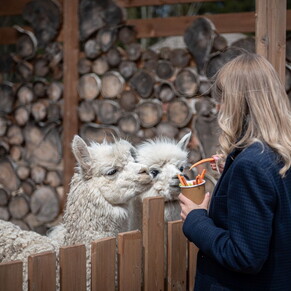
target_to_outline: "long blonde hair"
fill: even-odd
[[[226,156],[236,148],[244,148],[257,141],[262,142],[267,144],[279,154],[284,165],[279,172],[283,177],[291,165],[291,119],[290,102],[276,72],[270,63],[264,57],[254,54],[248,53],[244,53],[223,66],[217,74],[213,89],[214,98],[221,103],[221,108],[218,115],[218,122],[222,132],[219,139],[221,152]]]

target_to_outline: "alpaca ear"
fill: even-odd
[[[82,170],[83,174],[87,176],[88,175],[91,168],[90,163],[91,159],[90,158],[90,154],[88,150],[88,148],[85,142],[80,136],[76,135],[75,134],[72,144],[72,150],[75,157]]]
[[[180,141],[179,141],[177,145],[183,150],[186,150],[188,144],[190,140],[191,135],[192,133],[190,132],[188,133],[182,137]]]

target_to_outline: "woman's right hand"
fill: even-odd
[[[217,171],[220,175],[222,173],[224,168],[224,164],[225,164],[223,159],[221,155],[214,155],[211,157],[213,157],[215,161],[214,162],[210,162],[210,166],[213,171]]]

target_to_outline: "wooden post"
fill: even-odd
[[[256,0],[256,52],[264,57],[269,60],[274,67],[278,73],[281,81],[285,85],[285,69],[286,47],[286,22],[287,4],[286,0]]]
[[[77,66],[79,53],[79,35],[78,12],[79,0],[63,0],[64,22],[63,26],[64,30],[63,44],[64,50],[64,106],[63,129],[63,147],[64,169],[64,200],[62,204],[62,208],[64,207],[69,189],[69,184],[74,171],[75,161],[71,149],[71,143],[74,135],[78,133],[78,116],[77,114],[78,98],[77,88],[78,76]]]

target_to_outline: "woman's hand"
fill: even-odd
[[[213,155],[212,158],[214,158],[215,161],[214,162],[210,162],[210,166],[213,171],[217,171],[220,175],[223,171],[225,162],[224,164],[224,162],[221,155]]]
[[[210,198],[210,194],[208,191],[205,195],[203,202],[199,205],[196,204],[182,194],[180,193],[178,197],[180,201],[181,211],[181,217],[184,222],[186,218],[190,211],[191,211],[195,209],[203,209],[207,210],[209,205]]]

